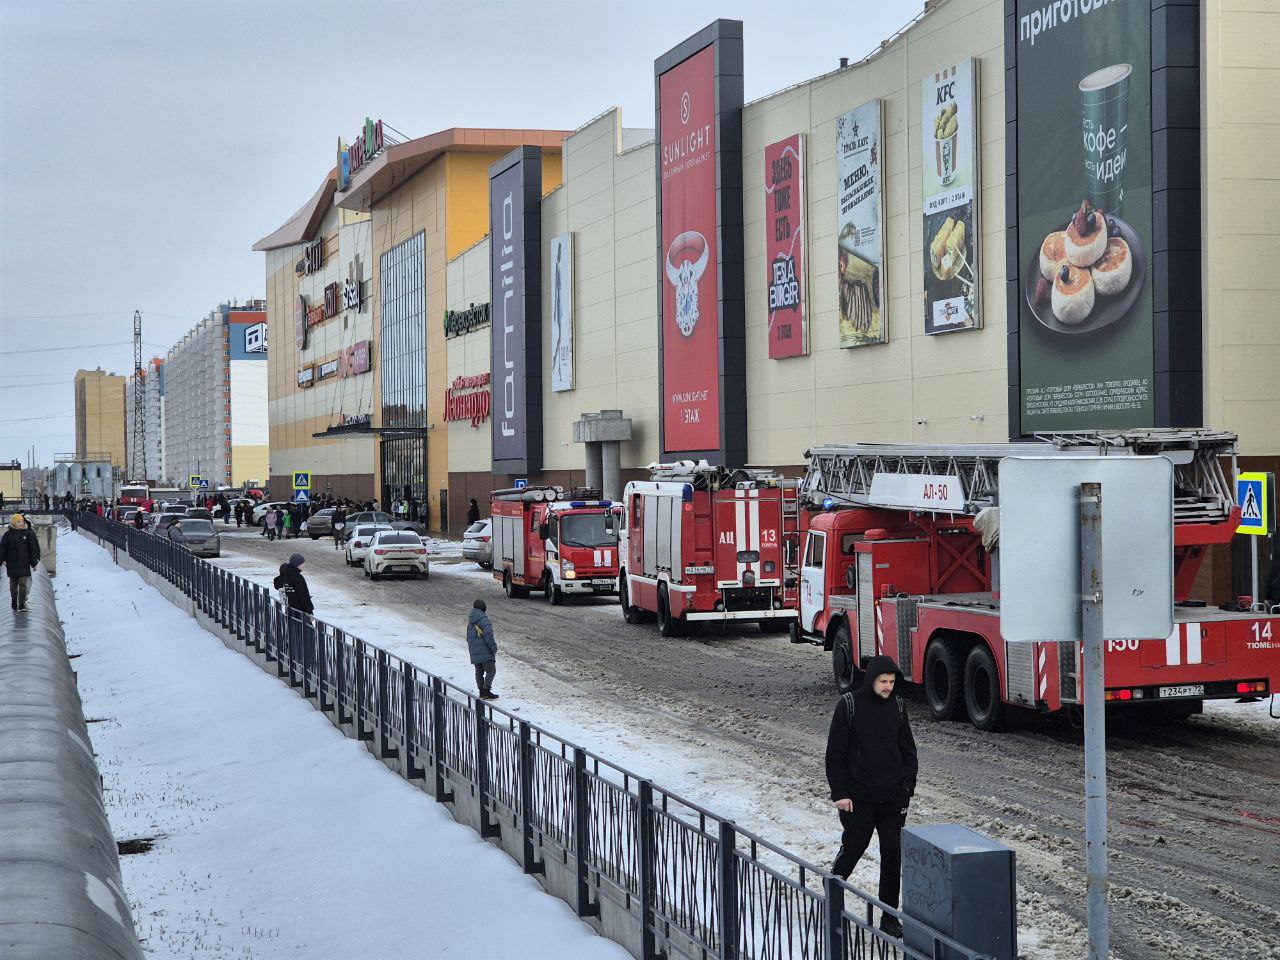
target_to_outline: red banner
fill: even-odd
[[[805,236],[804,157],[801,134],[795,135],[770,145],[764,151],[765,226],[768,308],[768,349],[771,360],[804,355],[808,352],[804,292],[804,260]]]
[[[717,274],[716,157],[714,137],[714,48],[709,46],[660,76],[662,249],[664,253],[662,337],[664,449],[672,451],[717,450],[720,446],[719,325]]]

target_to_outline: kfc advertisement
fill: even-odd
[[[715,141],[714,48],[710,45],[659,77],[661,120],[661,207],[663,267],[662,315],[661,319],[664,449],[671,451],[711,451],[721,447],[719,375],[719,317],[717,279],[717,178]]]

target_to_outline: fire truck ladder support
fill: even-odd
[[[1233,492],[1220,458],[1230,457],[1234,476],[1237,439],[1235,433],[1203,430],[1156,430],[1062,433],[1039,435],[1033,441],[997,444],[836,444],[814,447],[805,453],[809,463],[800,497],[810,505],[821,507],[828,498],[835,505],[919,511],[920,507],[872,497],[872,483],[877,474],[950,477],[958,479],[963,495],[965,513],[971,515],[996,504],[999,460],[1007,457],[1048,456],[1128,456],[1163,455],[1173,462],[1175,469],[1175,524],[1225,522],[1233,505]]]

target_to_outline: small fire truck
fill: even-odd
[[[704,622],[745,621],[759,623],[762,630],[782,629],[795,620],[795,583],[786,580],[784,542],[797,536],[796,485],[777,474],[749,469],[732,470],[689,460],[670,464],[650,464],[651,480],[628,482],[623,495],[623,525],[619,542],[623,566],[620,576],[620,595],[626,622],[635,624],[655,614],[661,636],[668,637],[694,631]]]
[[[493,491],[490,504],[494,577],[502,582],[507,597],[527,597],[531,589],[541,591],[551,604],[561,604],[566,595],[616,595],[618,587],[618,528],[621,510],[610,501],[599,499],[594,491],[581,492],[581,496],[567,497],[561,487],[543,486]]]
[[[999,729],[1010,706],[1050,713],[1079,707],[1084,693],[1080,642],[1004,643],[999,628],[997,479],[1000,460],[1016,456],[1167,456],[1175,467],[1174,536],[1174,630],[1168,637],[1107,642],[1105,687],[1108,702],[1157,705],[1173,717],[1199,712],[1206,698],[1263,698],[1280,687],[1280,609],[1210,607],[1190,594],[1208,547],[1231,542],[1241,517],[1222,463],[1226,457],[1235,471],[1236,436],[1197,429],[1056,434],[1017,444],[862,444],[821,446],[807,452],[809,466],[802,490],[799,618],[792,632],[792,642],[812,642],[831,652],[836,685],[846,690],[856,678],[855,664],[876,653],[895,657],[906,680],[921,685],[929,709],[938,720],[967,718],[981,730]]]

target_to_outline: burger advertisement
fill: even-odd
[[[780,359],[808,354],[805,295],[805,252],[804,137],[801,133],[768,145],[764,150],[765,237],[768,307],[768,350],[770,359]]]
[[[715,129],[714,47],[708,46],[659,76],[661,158],[662,290],[661,327],[664,449],[674,451],[714,450],[720,447],[719,314],[717,279],[717,183]]]
[[[1075,3],[1044,6],[1019,1],[1016,33],[1017,99],[1017,185],[1020,432],[1138,427],[1154,425],[1153,295],[1148,276],[1152,233],[1150,4],[1142,3]]]
[[[978,177],[976,63],[972,58],[943,67],[924,77],[921,84],[922,108],[921,149],[922,153],[924,330],[927,335],[976,329],[981,326],[978,251]]]

